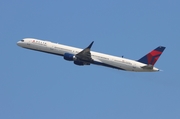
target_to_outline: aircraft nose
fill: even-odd
[[[17,44],[19,47],[21,42],[19,41],[18,41]]]
[[[18,47],[20,45],[20,41],[18,41],[17,43]]]
[[[24,42],[24,40],[21,40],[17,42],[18,47],[19,46],[23,46]]]

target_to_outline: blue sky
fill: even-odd
[[[50,1],[36,0],[26,1],[18,0],[10,1],[0,0],[0,42],[1,63],[0,72],[0,119],[47,119],[51,118],[56,119],[121,119],[130,119],[134,118],[143,119],[180,119],[180,95],[179,62],[180,56],[178,52],[180,49],[179,45],[180,33],[180,1],[176,0],[156,0],[148,1],[140,0],[136,1],[132,0],[126,0],[122,1],[118,0],[93,0],[89,1],[79,0],[68,0]],[[113,55],[120,56],[124,55],[126,58],[139,59],[148,52],[160,45],[166,46],[167,48],[155,66],[164,71],[156,73],[137,73],[121,71],[104,67],[93,66],[95,65],[80,67],[75,65],[71,62],[67,62],[61,57],[43,53],[27,50],[17,46],[16,42],[27,37],[29,37],[56,42],[81,48],[85,48],[91,41],[95,41],[92,50]]]

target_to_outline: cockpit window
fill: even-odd
[[[24,42],[24,40],[22,40],[20,41]]]

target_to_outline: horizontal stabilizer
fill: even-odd
[[[147,66],[143,66],[140,68],[147,69],[153,69],[153,66],[151,65],[145,65]]]

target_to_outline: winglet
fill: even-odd
[[[87,48],[91,49],[92,46],[94,42],[93,40],[92,42]]]

